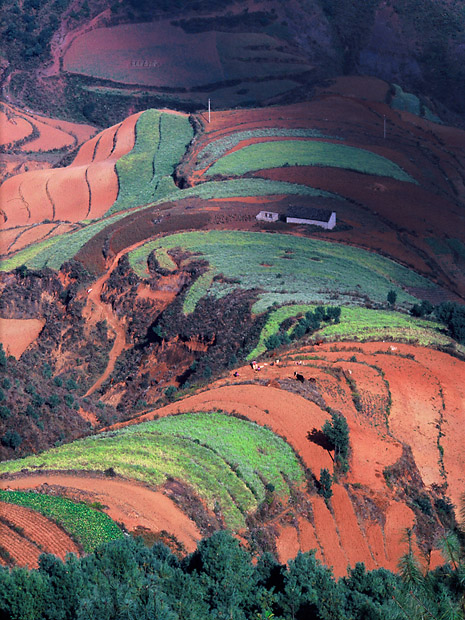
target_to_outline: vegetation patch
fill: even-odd
[[[242,141],[259,138],[274,137],[291,137],[320,138],[341,139],[334,136],[325,135],[320,131],[316,129],[304,128],[279,128],[273,127],[271,128],[248,130],[233,133],[218,139],[211,142],[200,151],[197,157],[196,170],[201,169],[212,164],[219,159],[236,146]]]
[[[295,317],[312,309],[311,305],[298,304],[294,305],[283,306],[275,310],[270,311],[266,322],[260,334],[259,340],[256,346],[249,354],[246,359],[249,361],[257,357],[266,351],[266,343],[267,339],[276,334],[279,330],[280,326],[286,319]]]
[[[261,290],[258,301],[253,305],[253,313],[258,314],[264,312],[274,304],[287,305],[294,303],[307,304],[360,305],[367,302],[385,303],[388,292],[395,288],[398,304],[413,303],[418,300],[404,291],[402,287],[417,286],[434,288],[433,284],[417,274],[390,260],[364,250],[314,239],[302,238],[290,235],[210,230],[175,234],[144,244],[129,254],[130,263],[138,265],[138,274],[145,273],[148,254],[158,248],[172,249],[180,247],[207,260],[214,275],[223,274],[223,281],[214,278],[207,292],[218,299],[239,288]]]
[[[109,516],[83,503],[77,503],[65,498],[29,491],[0,491],[0,500],[6,502],[30,508],[53,520],[65,529],[83,548],[86,553],[90,553],[102,544],[124,536],[122,531]]]
[[[318,335],[323,336],[327,340],[335,341],[342,340],[356,340],[360,341],[375,340],[398,340],[416,343],[422,346],[446,346],[452,343],[452,339],[443,333],[444,325],[435,321],[415,318],[409,315],[393,311],[387,311],[343,306],[341,312],[340,323],[328,325],[318,331]]]
[[[303,480],[303,473],[294,453],[288,444],[269,430],[254,423],[219,413],[200,413],[174,416],[83,439],[48,451],[42,454],[0,464],[0,472],[14,472],[26,468],[42,467],[53,470],[68,469],[92,471],[104,471],[111,467],[115,473],[157,486],[161,485],[169,478],[179,479],[192,486],[209,507],[222,515],[227,526],[236,529],[245,527],[245,514],[256,509],[265,498],[266,493],[265,484],[272,484],[279,495],[289,495],[288,481],[299,483]]]
[[[279,141],[262,142],[246,146],[241,149],[225,155],[210,167],[206,173],[209,176],[218,175],[239,176],[251,171],[288,166],[318,166],[342,168],[368,174],[391,177],[401,181],[416,183],[416,181],[396,164],[388,159],[375,153],[362,149],[339,144],[306,140],[283,140]]]
[[[133,149],[117,161],[116,168],[119,184],[119,189],[117,199],[110,209],[109,214],[152,202],[176,190],[173,180],[167,182],[166,177],[171,177],[186,148],[193,136],[193,130],[186,116],[164,113],[151,109],[140,115],[135,127],[135,133],[136,137]]]

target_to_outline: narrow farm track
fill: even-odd
[[[106,381],[113,371],[116,361],[126,347],[126,334],[123,322],[118,319],[112,309],[110,304],[104,303],[101,298],[102,291],[104,286],[111,274],[118,264],[121,257],[145,242],[145,239],[119,252],[113,259],[105,273],[97,281],[93,283],[87,294],[87,299],[85,307],[83,309],[83,316],[87,322],[88,326],[102,320],[106,320],[108,325],[115,335],[115,337],[112,348],[109,354],[109,360],[106,368],[104,372],[99,378],[86,392],[85,397],[90,395],[100,388],[102,384]]]

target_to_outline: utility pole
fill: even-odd
[[[211,117],[211,101],[209,97],[208,99],[208,123],[210,123]]]

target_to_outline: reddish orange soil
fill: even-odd
[[[0,124],[2,131],[1,130],[0,142],[2,145],[14,143],[19,141],[32,134],[33,128],[30,122],[24,118],[10,116],[1,111],[0,112]]]
[[[126,119],[121,123],[106,130],[84,143],[72,164],[65,168],[32,171],[17,175],[7,180],[0,188],[0,202],[4,216],[4,229],[25,225],[36,224],[46,219],[56,222],[75,222],[85,219],[102,217],[117,198],[118,184],[115,168],[115,161],[134,146],[134,130],[136,122],[141,112]],[[58,132],[62,130],[47,125],[48,130]]]
[[[374,342],[369,343],[335,343],[303,347],[281,359],[279,365],[262,362],[259,373],[248,366],[237,369],[238,378],[231,373],[211,385],[209,389],[145,414],[134,420],[110,428],[117,428],[146,419],[182,412],[219,410],[243,415],[283,436],[296,450],[317,479],[323,466],[332,471],[333,465],[330,453],[306,436],[313,429],[320,429],[328,416],[326,409],[306,399],[304,394],[292,393],[279,386],[279,380],[292,387],[294,371],[313,378],[313,386],[324,400],[325,405],[343,412],[349,425],[351,446],[350,471],[334,486],[329,511],[320,496],[308,496],[313,508],[313,519],[310,523],[300,516],[298,524],[278,526],[277,550],[283,561],[300,549],[305,550],[315,548],[338,575],[344,574],[348,566],[362,560],[368,568],[384,566],[395,571],[399,560],[408,548],[404,540],[406,529],[415,527],[416,519],[414,512],[386,483],[384,469],[403,462],[403,442],[411,447],[416,466],[426,489],[438,488],[447,480],[447,494],[457,506],[465,484],[465,457],[463,451],[463,404],[465,397],[465,363],[442,352],[398,343]],[[434,566],[442,561],[439,553],[431,553],[428,560],[416,544],[414,528],[414,548],[422,563]],[[361,398],[361,409],[354,408],[348,379],[353,380]],[[444,449],[443,466],[439,462],[438,437]],[[296,359],[301,356],[317,355],[319,359]],[[406,479],[414,475],[414,470],[405,470]],[[389,393],[392,399],[391,408],[387,409]],[[434,539],[422,543],[434,546]]]
[[[0,318],[0,340],[7,354],[19,358],[31,343],[35,341],[45,324],[45,320],[33,319],[8,319]]]
[[[19,565],[27,565],[31,568],[35,568],[39,565],[37,561],[40,553],[52,553],[64,560],[67,553],[74,553],[79,554],[79,548],[69,535],[52,521],[34,510],[8,503],[0,502],[0,526],[3,530],[1,537],[2,544]]]
[[[161,492],[152,490],[136,482],[93,476],[79,476],[68,473],[60,474],[48,473],[17,477],[13,479],[0,481],[0,488],[23,489],[33,489],[44,484],[60,487],[60,491],[64,491],[71,497],[84,493],[94,501],[102,503],[105,507],[105,511],[114,521],[123,523],[129,532],[139,526],[145,527],[156,532],[163,530],[174,534],[179,541],[183,543],[188,551],[193,551],[201,537],[200,533],[195,525],[178,507],[172,500]]]

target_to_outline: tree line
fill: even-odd
[[[457,534],[450,534],[444,545],[448,561],[442,566],[424,575],[413,553],[409,535],[409,550],[399,565],[399,573],[395,574],[383,568],[368,572],[362,563],[348,570],[348,575],[336,581],[331,570],[317,560],[313,551],[299,554],[286,565],[280,564],[269,552],[254,558],[228,531],[220,531],[201,541],[193,553],[181,558],[160,542],[148,548],[141,539],[129,537],[106,544],[92,554],[79,558],[70,553],[65,562],[50,554],[42,554],[38,569],[0,567],[0,617],[15,620],[214,620],[348,620],[463,619],[465,615],[465,565],[462,546]]]

